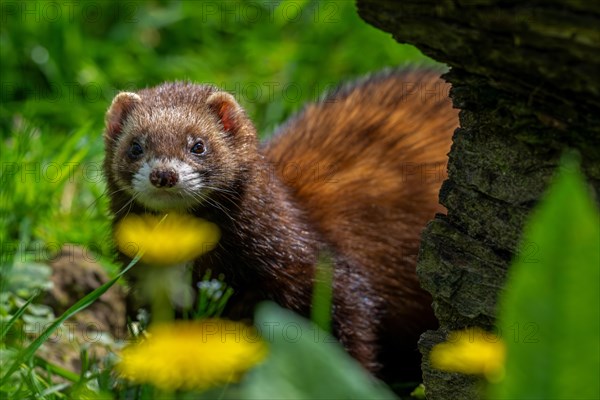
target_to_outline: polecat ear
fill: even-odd
[[[207,102],[208,107],[216,114],[222,124],[223,128],[226,132],[238,133],[244,124],[244,111],[232,95],[226,92],[215,92],[208,97]]]
[[[130,92],[121,92],[114,98],[105,118],[107,127],[106,136],[111,139],[117,136],[122,130],[124,120],[136,104],[142,101],[138,94]]]

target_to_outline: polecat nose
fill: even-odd
[[[152,184],[153,185],[158,188],[166,187],[169,188],[174,186],[178,181],[178,175],[176,171],[172,170],[158,170],[154,169],[150,174],[149,179]]]

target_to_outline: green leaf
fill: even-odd
[[[503,381],[491,388],[491,398],[514,399],[600,399],[599,377],[600,373],[600,226],[598,210],[590,197],[588,187],[574,160],[565,157],[562,167],[525,229],[519,257],[511,268],[504,295],[500,301],[499,327],[507,346],[506,376]]]
[[[258,307],[255,320],[255,324],[264,338],[270,342],[270,353],[268,359],[251,373],[243,383],[239,397],[251,399],[275,398],[280,399],[313,399],[317,398],[340,399],[395,399],[394,394],[373,378],[353,359],[347,354],[335,339],[314,325],[290,311],[281,308],[272,303],[264,303]]]
[[[34,262],[16,262],[10,270],[6,272],[3,290],[7,292],[11,292],[25,298],[29,297],[38,290],[46,290],[50,289],[52,285],[50,277],[52,273],[52,269],[47,265]]]

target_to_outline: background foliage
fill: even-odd
[[[363,22],[358,16],[352,1],[128,1],[120,2],[83,0],[75,2],[3,2],[0,41],[1,106],[0,111],[3,162],[2,177],[2,241],[14,243],[24,235],[48,243],[75,242],[90,246],[106,255],[111,252],[106,237],[104,185],[99,171],[103,150],[101,138],[104,114],[116,92],[155,85],[166,80],[187,80],[212,83],[231,91],[248,111],[261,134],[265,135],[306,102],[317,99],[324,90],[341,82],[370,72],[411,62],[432,63],[411,46],[399,45],[390,37]]]

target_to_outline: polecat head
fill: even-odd
[[[230,191],[235,182],[244,179],[243,175],[256,153],[257,142],[255,130],[245,113],[232,96],[211,86],[182,83],[166,83],[154,88],[142,90],[136,93],[122,92],[115,97],[106,115],[106,129],[104,135],[106,150],[105,170],[113,187],[128,194],[139,204],[149,209],[160,211],[189,209],[204,203],[212,192]]]

